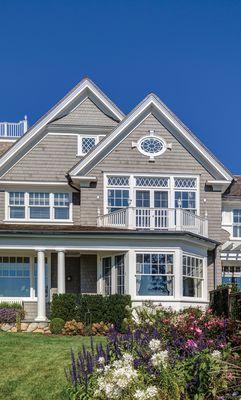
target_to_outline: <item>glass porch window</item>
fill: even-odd
[[[117,288],[117,294],[124,294],[125,292],[125,272],[124,259],[124,255],[117,255],[119,256],[115,256],[116,275],[117,281],[117,285],[116,290]]]
[[[149,253],[136,254],[136,294],[139,296],[173,296],[174,279],[173,272],[173,254],[157,253],[153,254]]]
[[[241,209],[234,209],[233,212],[233,237],[241,237]]]
[[[200,298],[202,297],[203,275],[203,260],[199,258],[188,256],[184,255],[186,256],[183,256],[183,296],[192,297],[196,297]]]
[[[47,299],[49,291],[48,275],[48,271],[49,267],[48,265],[47,258],[45,258],[45,296]],[[34,260],[34,283],[35,297],[37,297],[38,293],[37,275],[37,257],[35,257]]]
[[[0,297],[30,297],[30,257],[0,257]]]
[[[104,294],[106,295],[110,295],[111,293],[111,257],[106,257],[102,259],[102,273],[104,285]]]
[[[241,266],[222,266],[222,284],[236,284],[238,289],[241,290]]]

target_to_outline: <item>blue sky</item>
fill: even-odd
[[[241,0],[162,0],[136,1],[50,0],[18,1],[0,0],[1,17],[0,32],[0,120],[17,121],[26,114],[31,124],[35,121],[71,89],[82,77],[87,75],[98,84],[101,88],[126,114],[150,92],[155,92],[196,134],[233,173],[241,173]]]

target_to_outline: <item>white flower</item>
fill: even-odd
[[[151,360],[152,365],[155,367],[157,367],[161,365],[161,364],[165,367],[167,366],[168,358],[168,352],[166,349],[165,351],[161,351],[152,355]]]
[[[147,395],[146,399],[153,398],[158,395],[158,391],[156,387],[155,386],[151,386],[147,388],[146,391],[146,395]]]
[[[211,355],[212,355],[212,357],[216,359],[220,359],[221,357],[221,352],[217,350],[214,350]]]
[[[103,357],[99,357],[98,362],[100,364],[104,365],[105,363],[105,358]]]
[[[153,353],[154,352],[155,352],[161,349],[161,344],[160,340],[156,339],[152,339],[149,343],[149,347]]]
[[[144,390],[137,390],[134,395],[134,398],[138,400],[145,400],[146,398],[146,396],[145,398],[146,394]]]
[[[132,355],[128,353],[124,353],[123,355],[123,359],[125,363],[130,364],[133,362],[133,357]]]

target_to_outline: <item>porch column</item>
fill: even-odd
[[[58,253],[58,263],[57,267],[58,271],[57,270],[58,284],[58,294],[62,294],[65,293],[65,253],[63,250],[59,250]]]
[[[38,290],[37,309],[38,313],[37,316],[36,321],[44,321],[47,319],[46,316],[46,308],[45,287],[45,254],[44,250],[38,250],[37,253],[37,284]]]

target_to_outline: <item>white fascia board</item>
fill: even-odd
[[[121,123],[117,127],[108,137],[104,142],[100,142],[100,145],[88,156],[75,167],[70,173],[71,176],[77,174],[96,156],[113,140],[115,139],[118,134],[126,128],[142,113],[150,106],[154,105],[153,106],[157,108],[172,125],[176,127],[191,144],[196,148],[198,152],[202,154],[213,167],[227,180],[231,182],[233,178],[210,154],[174,117],[164,107],[153,95],[149,95],[137,109],[133,112]]]
[[[40,181],[1,181],[0,179],[0,186],[14,186],[18,185],[23,186],[68,186],[68,183],[66,182],[58,182]]]
[[[116,108],[115,108],[113,104],[109,102],[105,96],[99,91],[97,89],[88,79],[84,79],[74,90],[55,106],[43,117],[31,128],[22,136],[20,140],[17,141],[15,145],[10,148],[0,159],[0,167],[2,167],[5,163],[9,159],[19,150],[38,132],[42,129],[55,118],[57,117],[59,113],[71,103],[78,96],[86,89],[88,89],[98,97],[103,104],[121,121],[124,117],[122,113]]]

